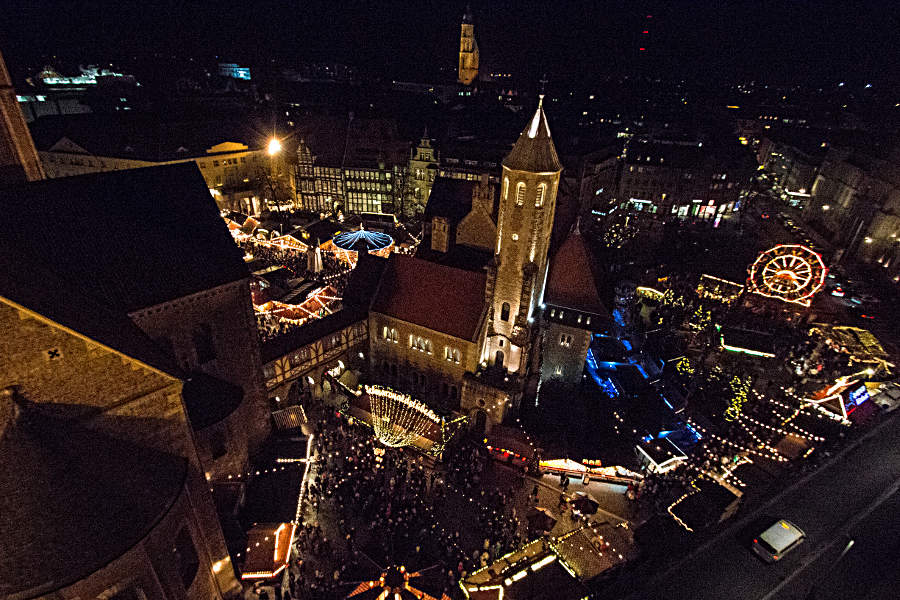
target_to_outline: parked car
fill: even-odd
[[[806,539],[806,534],[794,524],[784,519],[780,519],[754,539],[752,545],[752,550],[766,562],[770,563],[780,560],[784,555],[793,550]]]

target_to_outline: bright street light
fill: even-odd
[[[273,156],[281,151],[282,147],[281,143],[278,139],[273,137],[268,144],[267,151],[270,156]]]

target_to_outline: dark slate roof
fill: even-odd
[[[553,257],[550,264],[548,277],[544,295],[544,302],[552,305],[609,317],[608,311],[600,299],[594,275],[591,253],[579,231],[576,227]]]
[[[542,106],[543,96],[541,100],[534,115],[520,135],[512,150],[503,161],[503,165],[510,169],[531,172],[559,172],[563,169],[551,136],[547,119]]]
[[[476,188],[476,182],[445,177],[436,177],[424,211],[424,218],[429,221],[435,217],[443,217],[447,219],[451,226],[455,226],[471,212],[473,195]]]
[[[235,142],[247,145],[249,149],[260,149],[266,146],[268,137],[262,124],[254,124],[250,118],[237,120],[227,119],[218,119],[206,121],[174,121],[143,113],[124,112],[120,113],[92,113],[73,115],[52,115],[39,118],[29,126],[37,149],[47,151],[63,138],[67,138],[92,155],[159,162],[196,157],[214,156],[205,152],[213,146],[225,142]]]
[[[201,372],[196,372],[191,374],[185,379],[182,393],[190,423],[194,430],[198,431],[222,421],[235,411],[242,402],[244,393],[242,387]]]
[[[342,297],[342,304],[346,307],[356,307],[368,310],[388,263],[387,259],[368,253],[361,253],[356,266],[351,273],[349,280]]]
[[[65,327],[84,335],[97,342],[174,376],[179,376],[180,370],[175,364],[174,359],[158,347],[126,314],[111,310],[98,298],[82,286],[62,278],[58,274],[22,260],[9,260],[4,263],[4,271],[0,278],[0,296],[37,313]],[[0,252],[0,256],[10,256],[5,249]],[[3,248],[2,236],[0,236],[0,248]]]
[[[371,310],[411,323],[461,339],[475,340],[485,308],[484,294],[486,279],[486,274],[453,268],[405,255],[392,254]]]
[[[50,593],[94,573],[140,542],[178,498],[185,484],[186,464],[183,459],[129,443],[79,426],[75,422],[42,415],[37,407],[19,399],[20,416],[9,424],[0,424],[0,453],[4,466],[0,471],[0,551],[0,596],[29,598]],[[0,414],[8,414],[12,398],[0,398]]]
[[[263,364],[269,363],[321,338],[338,331],[352,324],[366,319],[367,310],[355,307],[346,307],[330,315],[310,321],[302,326],[270,340],[263,342],[260,347],[261,360]]]
[[[4,232],[0,239],[0,257],[22,264],[26,273],[30,269],[53,273],[56,279],[66,282],[65,288],[84,288],[116,311],[131,312],[249,277],[241,252],[233,242],[199,171],[194,163],[179,164],[38,181],[0,190],[0,205],[4,206]],[[59,289],[49,290],[44,286],[44,291],[59,298]],[[29,278],[36,287],[42,283]]]
[[[418,258],[450,267],[479,272],[486,270],[494,257],[493,251],[453,243],[447,253],[434,250],[423,241],[414,255]],[[425,241],[430,245],[430,240]]]

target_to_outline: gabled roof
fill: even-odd
[[[0,424],[0,451],[4,464],[0,474],[0,560],[4,573],[0,580],[0,596],[30,598],[45,595],[71,584],[97,571],[139,543],[167,512],[182,492],[187,472],[185,459],[131,444],[82,427],[73,420],[65,420],[44,415],[37,406],[23,399],[0,396],[0,414],[12,415],[12,420]]]
[[[584,239],[576,226],[551,260],[543,301],[548,304],[571,309],[600,315],[609,316],[608,311],[600,299],[593,270],[592,255]]]
[[[235,151],[239,147],[231,145],[214,148],[225,142],[237,143],[252,151],[264,148],[268,138],[261,123],[254,123],[252,118],[176,121],[145,113],[121,112],[117,113],[91,113],[72,115],[50,115],[41,117],[29,125],[38,150],[89,154],[100,156],[156,162],[197,157],[215,157],[206,150]]]
[[[443,217],[447,219],[452,227],[457,225],[471,211],[473,196],[477,183],[472,181],[443,177],[437,177],[434,182],[424,212],[425,219],[429,221],[435,217]]]
[[[397,253],[391,255],[371,310],[404,321],[468,341],[475,341],[486,304],[484,297],[486,275],[442,265]]]
[[[7,261],[19,263],[29,285],[64,302],[67,290],[83,289],[117,312],[128,313],[246,278],[248,274],[240,249],[234,244],[195,163],[188,163],[38,181],[0,190],[0,205],[4,206],[4,231],[0,238],[0,255]],[[30,271],[52,273],[63,287],[50,288]]]
[[[528,125],[522,132],[513,148],[503,161],[503,165],[512,170],[531,172],[559,172],[563,169],[551,136],[547,119],[542,106],[543,96],[541,94],[539,103],[535,113]]]

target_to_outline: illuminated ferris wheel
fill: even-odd
[[[827,269],[819,254],[803,245],[786,244],[777,246],[762,253],[750,267],[749,287],[752,292],[768,297],[809,307],[813,296],[824,286]]]

